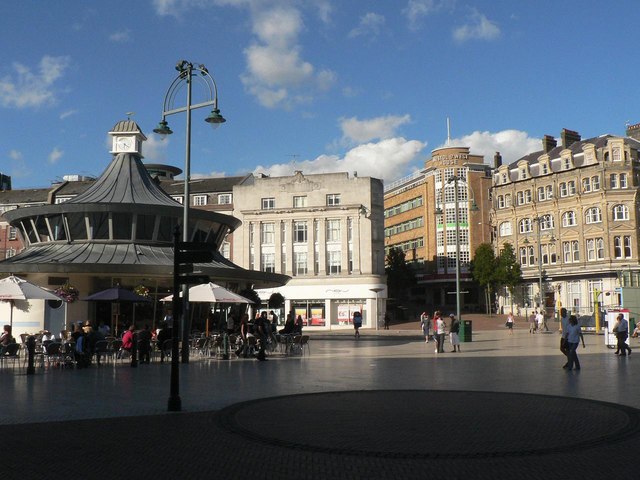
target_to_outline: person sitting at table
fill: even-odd
[[[44,330],[42,336],[42,342],[51,341],[55,341],[55,334],[54,334],[47,330]]]
[[[142,330],[138,331],[138,348],[139,362],[142,364],[149,364],[150,362],[151,339],[152,337],[151,333],[147,324],[145,324]]]
[[[301,315],[298,315],[296,318],[293,329],[292,334],[302,334],[303,322]]]
[[[125,352],[131,355],[131,351],[133,347],[134,335],[135,325],[132,324],[123,335],[122,340],[122,345],[121,350],[119,353],[118,358],[122,358],[122,356]]]
[[[10,325],[4,325],[3,332],[0,336],[0,354],[4,354],[7,346],[12,343],[16,343],[11,333],[12,329]]]
[[[243,314],[240,319],[240,343],[235,353],[238,357],[242,356],[242,357],[246,358],[248,354],[248,336],[250,335],[249,330],[248,320],[249,318],[248,314]]]
[[[294,315],[291,311],[290,313],[287,317],[285,323],[284,328],[279,331],[280,335],[281,334],[287,335],[292,333],[294,329],[295,325]]]
[[[173,334],[172,323],[174,322],[169,323],[163,322],[162,326],[157,334],[157,346],[160,351],[160,362],[163,363],[165,355],[165,345],[166,341],[173,338]]]

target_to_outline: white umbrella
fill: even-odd
[[[11,304],[10,325],[12,326],[14,300],[29,300],[33,299],[54,300],[61,300],[61,298],[49,291],[16,276],[12,275],[8,277],[0,280],[0,300],[5,301],[9,301]]]
[[[194,286],[189,289],[189,302],[195,302],[222,303],[253,303],[251,300],[230,291],[225,288],[211,282],[204,284]],[[173,295],[165,297],[160,301],[167,302],[173,300]]]

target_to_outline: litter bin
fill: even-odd
[[[472,321],[468,320],[463,320],[462,325],[460,338],[461,342],[471,342],[472,340]]]

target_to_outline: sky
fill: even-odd
[[[640,1],[620,0],[611,4],[594,0],[165,0],[56,1],[4,0],[0,26],[0,172],[12,176],[13,189],[46,188],[66,175],[100,175],[111,159],[108,131],[118,122],[131,117],[148,137],[143,147],[144,162],[185,166],[186,113],[166,117],[174,133],[163,141],[152,132],[161,119],[164,97],[177,73],[175,66],[180,59],[205,65],[216,81],[220,112],[228,121],[215,131],[204,120],[210,111],[204,108],[192,111],[191,177],[263,173],[280,177],[301,169],[305,174],[344,171],[391,182],[422,168],[433,150],[446,145],[448,117],[452,144],[468,147],[490,164],[497,150],[508,163],[540,148],[543,134],[559,137],[562,127],[578,131],[584,139],[607,133],[623,135],[627,124],[640,122],[638,110],[637,22]],[[207,91],[194,82],[192,104],[208,100]],[[175,107],[187,105],[184,87],[175,98]]]

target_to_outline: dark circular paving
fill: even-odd
[[[224,409],[218,417],[219,425],[225,430],[262,443],[315,452],[397,458],[473,458],[536,455],[585,449],[626,439],[640,432],[640,410],[609,403],[572,398],[512,393],[449,391],[384,390],[334,392],[275,397],[240,403]]]

